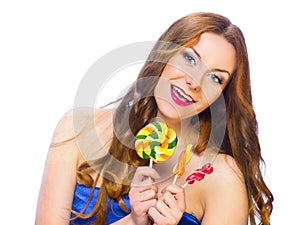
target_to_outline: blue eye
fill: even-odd
[[[209,73],[208,75],[211,80],[216,83],[221,84],[222,84],[223,80],[218,76],[214,73]]]
[[[186,53],[184,55],[185,60],[189,63],[195,65],[196,64],[196,60],[190,55]]]

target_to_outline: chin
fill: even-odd
[[[177,109],[169,103],[165,101],[161,100],[159,100],[158,102],[157,100],[158,112],[159,110],[159,115],[165,118],[166,119],[171,120],[180,120],[180,115]]]
[[[159,111],[160,115],[166,119],[171,120],[180,120],[181,118],[177,111],[173,109],[169,110],[170,109],[159,109]]]

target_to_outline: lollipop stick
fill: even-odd
[[[188,182],[187,182],[181,187],[184,188],[188,185]]]
[[[175,184],[178,178],[178,174],[176,174],[173,180],[172,184]]]
[[[149,167],[152,168],[153,166],[153,161],[151,157],[150,156]],[[149,178],[148,178],[151,182],[152,184],[153,180],[149,175]]]
[[[153,166],[153,161],[151,157],[150,158],[149,167],[152,168]]]

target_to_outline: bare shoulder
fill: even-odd
[[[227,179],[232,179],[242,184],[244,183],[244,178],[242,173],[237,164],[235,160],[232,156],[224,154],[218,154],[214,163],[214,165],[216,176],[220,176],[225,178],[223,179],[226,179],[225,176],[229,178]]]
[[[92,110],[93,109],[87,108],[79,108],[75,109],[71,109],[64,114],[58,123],[54,132],[54,133],[52,141],[53,143],[64,141],[76,136],[84,126],[84,124],[86,124],[90,114],[91,114]]]
[[[96,109],[95,112],[95,120],[94,120],[97,127],[100,132],[103,131],[105,131],[106,134],[108,130],[107,130],[108,128],[110,132],[112,132],[113,118],[114,110],[112,109]]]
[[[66,112],[62,117],[58,123],[55,130],[52,141],[54,143],[72,139],[72,138],[76,137],[81,134],[84,130],[93,129],[93,128],[99,131],[104,130],[109,127],[112,122],[112,110],[106,109],[98,109],[85,107],[83,108],[78,108],[72,109]]]
[[[204,205],[204,212],[202,224],[247,224],[248,212],[248,202],[246,186],[245,184],[243,175],[233,157],[223,154],[219,154],[216,159],[214,163],[214,172],[210,175],[209,175],[204,179],[201,187]]]
[[[37,209],[36,224],[65,224],[70,215],[68,210],[64,209],[70,209],[72,204],[74,190],[77,179],[77,169],[79,164],[82,159],[82,154],[80,154],[80,147],[77,140],[82,130],[86,127],[90,120],[92,109],[83,108],[81,109],[73,109],[68,111],[59,121],[53,135],[52,142],[49,149],[45,165],[43,178],[41,186]]]
[[[104,135],[98,133],[108,128],[109,118],[111,114],[110,110],[102,110],[93,108],[83,107],[81,108],[77,108],[71,109],[64,114],[58,123],[53,134],[53,135],[49,151],[49,153],[55,152],[55,154],[64,155],[71,160],[68,162],[74,161],[81,162],[86,160],[87,150],[89,148],[93,145],[95,150],[95,143],[99,142],[99,135]],[[101,121],[96,121],[102,118]],[[101,139],[101,144],[103,141]]]

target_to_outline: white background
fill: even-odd
[[[209,11],[219,13],[228,17],[243,30],[248,47],[251,67],[254,104],[259,125],[259,134],[263,156],[266,162],[265,180],[275,196],[274,207],[271,221],[273,225],[292,224],[298,223],[299,195],[299,120],[299,60],[299,14],[295,1],[232,1],[202,0],[170,1],[166,0],[156,1],[80,1],[76,0],[68,1],[12,1],[0,2],[0,109],[1,155],[0,161],[1,181],[0,190],[1,224],[34,224],[35,210],[45,160],[51,137],[57,123],[63,114],[73,107],[75,96],[79,83],[90,66],[103,55],[117,47],[139,41],[155,41],[170,24],[186,14],[198,11]],[[113,82],[109,90],[121,88],[125,82]],[[126,77],[125,81],[131,82],[134,77]],[[110,91],[106,96],[113,98]]]

